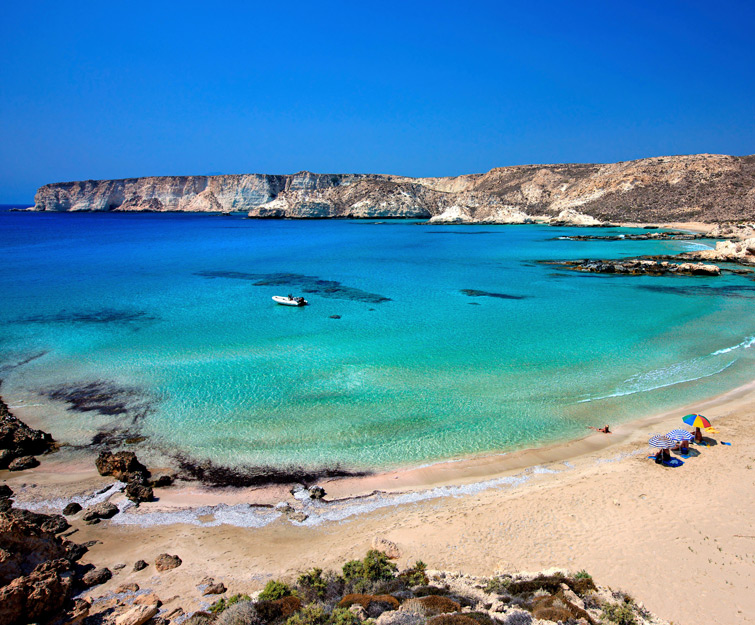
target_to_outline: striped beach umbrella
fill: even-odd
[[[679,429],[674,429],[666,434],[666,438],[667,438],[673,441],[690,441],[694,439],[694,435],[687,431]]]
[[[684,423],[692,427],[701,428],[706,428],[711,427],[711,423],[707,418],[702,415],[696,414],[690,414],[683,417],[682,419]]]
[[[652,436],[649,440],[649,445],[656,448],[664,449],[668,449],[673,448],[676,444],[674,441],[660,434],[657,434]]]

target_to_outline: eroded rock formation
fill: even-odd
[[[372,174],[314,174],[306,171],[291,175],[246,174],[242,175],[155,177],[118,180],[58,183],[41,186],[35,197],[35,209],[50,211],[179,211],[246,212],[253,218],[328,218],[332,217],[373,218],[405,217],[426,218],[439,223],[518,223],[537,221],[593,226],[605,222],[635,222],[700,221],[714,223],[731,223],[755,219],[755,156],[699,155],[659,157],[609,164],[532,165],[497,168],[486,173],[440,178],[417,178]]]

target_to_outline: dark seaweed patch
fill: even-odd
[[[706,286],[678,286],[656,285],[640,285],[639,288],[649,291],[655,292],[689,296],[714,297],[745,298],[751,298],[755,297],[755,286],[744,285]]]
[[[366,472],[349,471],[338,466],[315,469],[307,469],[300,467],[291,467],[281,468],[264,466],[260,467],[245,467],[235,468],[219,465],[207,460],[198,461],[183,455],[175,455],[175,459],[178,463],[181,471],[180,478],[187,480],[195,480],[211,486],[220,487],[230,486],[237,487],[259,486],[272,484],[311,483],[324,478],[366,476]]]
[[[70,410],[78,412],[95,412],[107,416],[125,416],[135,423],[142,419],[153,411],[152,399],[146,396],[139,388],[120,386],[107,381],[96,381],[79,385],[57,387],[44,391],[44,395],[52,399],[67,403]]]
[[[487,297],[503,299],[518,300],[525,299],[527,296],[520,296],[501,293],[489,292],[480,290],[472,289],[462,289],[460,292],[470,297]]]
[[[130,324],[138,322],[143,322],[155,320],[157,318],[144,311],[133,311],[104,308],[96,311],[61,311],[54,314],[29,316],[19,319],[20,322],[29,323],[74,323],[97,324]]]
[[[8,363],[0,366],[0,373],[18,368],[46,355],[49,352],[45,350],[30,354],[17,361],[12,363]]]
[[[308,294],[316,294],[326,298],[356,301],[374,304],[390,301],[390,299],[381,295],[364,291],[360,289],[344,286],[339,281],[325,280],[313,276],[291,273],[256,274],[230,271],[204,271],[194,274],[208,278],[225,278],[245,280],[253,282],[255,286],[280,286],[291,287]]]

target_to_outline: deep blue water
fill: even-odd
[[[583,435],[587,424],[615,423],[712,395],[752,379],[755,283],[747,277],[634,277],[583,275],[540,264],[538,260],[673,253],[697,246],[697,242],[577,242],[553,240],[564,234],[617,232],[613,229],[578,230],[540,226],[432,226],[405,221],[265,221],[197,214],[0,213],[0,294],[0,375],[3,395],[10,404],[38,414],[58,439],[83,445],[98,435],[145,435],[162,449],[231,464],[387,467],[511,449]],[[270,296],[291,292],[306,296],[311,306],[301,309],[276,306]]]

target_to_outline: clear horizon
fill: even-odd
[[[285,12],[264,3],[206,5],[188,1],[179,8],[136,2],[128,6],[96,5],[85,9],[45,2],[7,8],[0,29],[0,50],[5,61],[0,68],[0,204],[30,203],[38,186],[53,182],[147,176],[314,172],[333,173],[386,173],[423,177],[479,173],[503,166],[547,163],[608,162],[702,152],[741,155],[755,153],[755,84],[750,79],[755,40],[751,35],[755,7],[747,2],[635,3],[614,7],[591,1],[570,7],[550,0],[525,4],[480,3],[463,9],[452,3],[329,4],[316,10],[302,3],[288,4]]]

